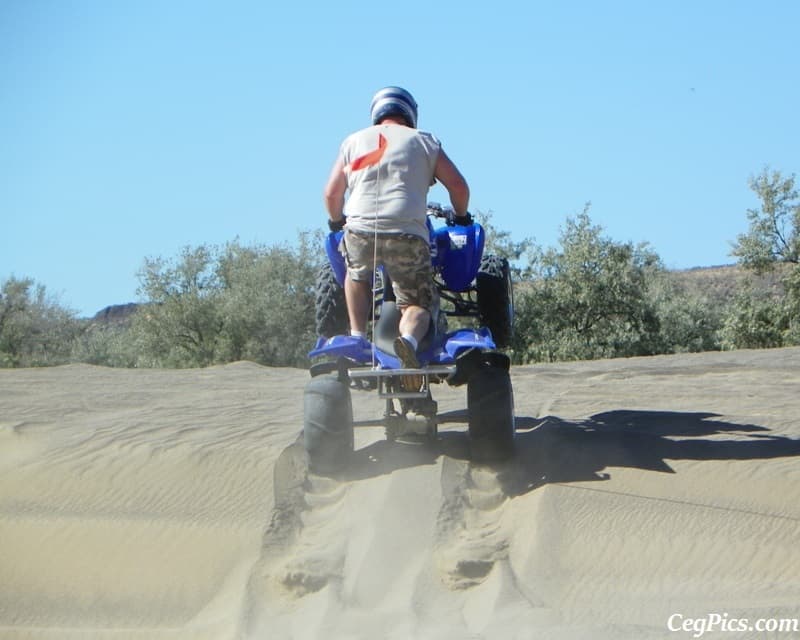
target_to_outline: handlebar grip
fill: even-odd
[[[455,211],[451,206],[443,207],[438,203],[430,202],[427,205],[427,213],[436,216],[434,217],[445,219],[448,226],[453,226],[458,224],[468,226],[473,223],[473,219],[470,213],[467,213],[466,216],[460,217],[456,215]]]
[[[471,213],[467,212],[464,216],[457,216],[456,217],[454,213],[453,225],[468,226],[472,225],[474,221],[473,217]]]

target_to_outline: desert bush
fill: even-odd
[[[89,321],[84,321],[82,329],[74,341],[70,357],[71,361],[103,366],[127,368],[135,367],[139,364],[141,350],[130,327],[130,323],[120,324],[106,324]]]
[[[738,236],[731,254],[738,257],[741,265],[758,273],[773,269],[776,263],[800,264],[800,195],[795,187],[795,174],[785,179],[780,172],[765,168],[759,175],[750,177],[749,186],[761,201],[760,208],[747,210],[749,225],[748,231]]]
[[[196,247],[185,247],[177,259],[146,258],[138,274],[140,285],[138,293],[146,302],[147,310],[135,316],[132,326],[132,337],[139,341],[142,349],[139,364],[143,366],[163,366],[180,367],[205,366],[215,362],[216,345],[223,327],[221,316],[222,285],[216,271],[216,248],[203,245]]]
[[[0,366],[11,367],[43,366],[61,364],[69,361],[73,342],[81,330],[75,312],[60,304],[57,298],[48,294],[44,285],[38,284],[31,278],[17,278],[12,276],[3,283],[0,293]]]
[[[602,227],[592,224],[587,206],[577,218],[568,218],[560,236],[560,249],[535,249],[531,269],[535,279],[517,298],[517,337],[514,344],[515,360],[522,361],[587,359],[652,354],[658,345],[659,323],[655,306],[646,294],[653,274],[664,270],[657,255],[645,244],[617,243],[602,235]]]
[[[219,270],[227,291],[222,308],[226,330],[220,350],[227,360],[251,359],[258,362],[285,365],[305,363],[305,355],[314,342],[314,292],[315,276],[320,264],[319,238],[311,234],[302,234],[298,247],[277,246],[265,248],[246,248],[236,244],[228,245],[220,261]]]
[[[141,284],[139,292],[147,304],[134,316],[130,336],[139,346],[138,366],[168,366],[179,367],[200,366],[246,359],[273,366],[297,366],[305,363],[305,355],[313,341],[314,274],[319,263],[318,238],[303,233],[297,247],[281,246],[243,246],[237,240],[222,247],[202,246],[185,249],[177,260],[147,259],[139,274]]]
[[[653,339],[652,352],[662,354],[716,350],[721,349],[720,332],[722,326],[723,308],[717,302],[715,297],[686,286],[681,278],[676,278],[674,273],[661,270],[652,273],[648,281],[646,294],[652,305],[659,324],[658,335]]]
[[[727,348],[766,347],[800,344],[800,194],[795,186],[795,175],[786,178],[779,172],[766,168],[758,175],[750,178],[750,187],[761,201],[761,207],[747,210],[749,228],[747,232],[738,236],[732,253],[744,268],[756,274],[780,272],[781,296],[777,299],[751,286],[742,290],[736,297],[725,319],[724,343]]]
[[[763,295],[758,291],[743,289],[738,294],[726,313],[722,329],[722,346],[727,349],[752,348],[767,348],[784,346],[784,335],[788,326],[783,306],[780,301]]]

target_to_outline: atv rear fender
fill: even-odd
[[[346,271],[346,265],[344,257],[339,248],[345,231],[331,232],[326,236],[325,243],[325,249],[336,279],[340,286],[344,286]]]

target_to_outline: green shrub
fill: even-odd
[[[203,366],[246,359],[273,366],[303,366],[314,337],[314,275],[319,263],[318,241],[312,235],[301,235],[299,247],[277,246],[243,246],[237,241],[221,247],[202,246],[185,249],[178,260],[147,259],[140,273],[140,292],[147,304],[135,315],[131,329],[131,337],[140,347],[138,366],[163,366],[180,367]]]
[[[64,307],[53,297],[47,294],[45,287],[29,278],[18,279],[12,276],[3,283],[0,293],[0,367],[21,367],[55,365],[70,361],[72,345],[81,328],[74,312]]]

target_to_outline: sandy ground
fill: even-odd
[[[355,463],[339,480],[306,475],[296,438],[302,423],[302,395],[308,372],[242,363],[197,371],[115,370],[86,366],[0,371],[0,638],[226,639],[247,638],[447,639],[474,638],[795,638],[800,632],[757,631],[756,621],[800,619],[800,349],[702,354],[513,368],[519,451],[514,461],[498,469],[470,465],[463,415],[466,390],[437,386],[433,392],[446,419],[436,445],[388,444],[381,428],[357,429]],[[380,416],[383,406],[374,394],[353,394],[357,420]]]

